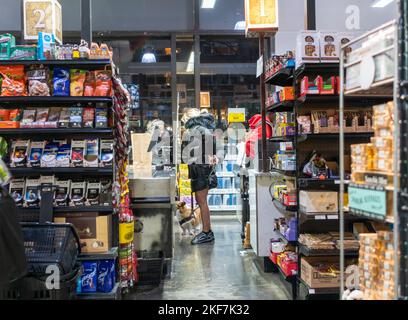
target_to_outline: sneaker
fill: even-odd
[[[202,232],[197,235],[192,239],[191,244],[194,245],[206,243],[213,242],[215,239],[214,235],[212,231],[211,231],[207,233]]]

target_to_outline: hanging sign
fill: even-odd
[[[228,123],[242,123],[246,121],[246,109],[244,108],[229,108],[228,111]]]
[[[262,75],[264,67],[264,63],[263,54],[257,61],[256,77],[258,78],[258,77]]]
[[[24,40],[37,40],[39,32],[49,33],[54,34],[57,42],[62,43],[62,8],[60,3],[56,0],[24,0],[23,6]]]
[[[358,188],[353,186],[349,186],[348,190],[349,202],[349,209],[360,211],[381,217],[385,217],[387,213],[387,197],[386,190],[378,190],[372,189]]]
[[[246,33],[263,32],[277,32],[279,27],[278,12],[278,0],[245,0],[245,11],[246,29]]]

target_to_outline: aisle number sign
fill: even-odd
[[[245,116],[246,112],[245,108],[229,108],[228,111],[228,123],[242,123],[246,121],[246,117]]]
[[[278,0],[245,0],[245,12],[246,28],[246,32],[276,32],[279,26],[278,11]]]
[[[60,3],[56,0],[24,0],[23,8],[24,30],[24,40],[38,40],[38,32],[53,33],[57,42],[62,43],[62,8]]]

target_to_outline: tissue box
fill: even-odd
[[[300,191],[299,196],[299,203],[301,210],[307,213],[338,213],[338,193],[333,191],[328,191],[324,192],[320,191]]]

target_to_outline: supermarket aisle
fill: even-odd
[[[175,259],[173,263],[172,278],[165,280],[160,288],[138,293],[127,298],[132,299],[211,299],[218,300],[229,299],[233,300],[244,299],[285,300],[290,298],[283,288],[278,275],[264,273],[258,269],[253,260],[253,254],[249,254],[244,257],[240,256],[241,247],[240,226],[235,217],[227,216],[214,216],[213,225],[216,241],[214,245],[191,246],[188,238],[182,238],[177,231],[175,242]]]

